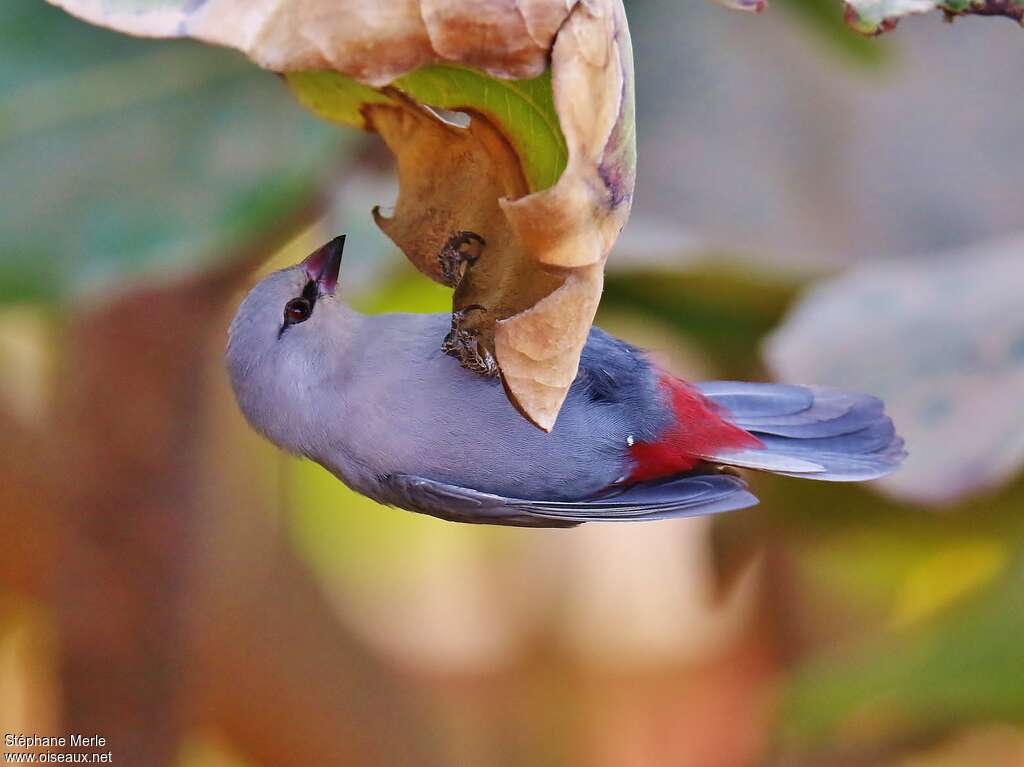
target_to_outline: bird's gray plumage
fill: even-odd
[[[712,464],[720,462],[830,479],[877,477],[898,463],[902,448],[876,400],[825,390],[767,384],[706,383],[703,393],[733,414],[735,423],[756,433],[767,448],[709,457],[705,470],[624,486],[633,466],[630,445],[657,440],[674,418],[651,363],[635,348],[595,328],[582,355],[580,369],[551,434],[542,433],[512,409],[498,380],[471,373],[440,351],[440,342],[450,327],[447,314],[387,314],[368,317],[350,310],[330,289],[319,296],[308,320],[297,324],[283,323],[283,307],[310,285],[310,270],[300,265],[267,276],[243,301],[228,333],[227,368],[241,409],[253,426],[285,450],[317,461],[354,489],[382,502],[453,520],[536,526],[566,526],[589,520],[643,520],[723,511],[756,503],[740,478],[718,472]]]
[[[496,495],[407,475],[392,475],[382,480],[382,496],[378,499],[396,506],[454,521],[534,527],[570,527],[589,521],[650,521],[669,518],[704,515],[739,509],[758,503],[739,478],[726,474],[696,474],[613,488],[589,498],[573,501],[541,501]]]

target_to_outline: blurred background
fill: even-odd
[[[1019,82],[1024,60],[1021,29],[1003,19],[910,18],[886,38],[867,40],[847,32],[832,0],[779,0],[762,16],[732,13],[711,4],[627,0],[636,57],[640,165],[633,218],[612,255],[599,322],[689,378],[775,379],[838,385],[884,395],[912,453],[904,472],[868,487],[750,476],[762,505],[716,518],[546,531],[461,526],[381,507],[348,491],[315,465],[284,457],[243,424],[220,365],[227,321],[244,289],[263,271],[296,261],[339,231],[350,234],[341,289],[363,311],[447,311],[449,292],[423,279],[373,226],[369,209],[396,196],[390,157],[377,140],[316,121],[279,82],[233,53],[186,42],[139,41],[84,25],[37,0],[7,0],[0,22],[0,729],[5,733],[103,735],[115,764],[186,767],[333,765],[938,767],[1024,765],[1024,319]]]

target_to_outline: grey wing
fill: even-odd
[[[538,518],[515,506],[513,501],[504,497],[411,475],[397,474],[382,478],[377,499],[394,506],[455,522],[530,527],[574,527],[579,522],[552,520]]]
[[[530,527],[570,527],[587,521],[645,521],[711,514],[743,508],[756,504],[757,500],[738,477],[725,474],[699,474],[679,476],[615,489],[581,501],[543,501],[509,498],[413,476],[400,474],[386,477],[382,482],[383,500],[399,507],[452,521]]]
[[[903,441],[896,432],[892,420],[885,414],[883,402],[872,396],[822,387],[809,387],[781,384],[733,382],[708,382],[697,385],[704,395],[728,411],[729,420],[756,436],[762,443],[761,448],[734,453],[722,453],[710,457],[723,463],[761,469],[792,476],[831,481],[858,481],[878,478],[894,471],[906,455]]]

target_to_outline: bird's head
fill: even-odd
[[[231,382],[240,405],[253,424],[266,432],[272,428],[266,420],[303,406],[309,390],[327,376],[329,370],[345,357],[345,345],[353,331],[350,320],[353,315],[336,296],[340,266],[345,239],[343,235],[330,241],[297,265],[270,274],[258,283],[243,300],[230,326],[226,360]]]

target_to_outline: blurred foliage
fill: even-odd
[[[997,720],[1024,721],[1024,645],[1011,638],[1020,635],[1024,613],[1021,555],[1024,550],[1024,521],[1020,514],[1024,485],[1018,482],[997,495],[977,499],[945,512],[926,511],[873,498],[866,489],[783,482],[772,479],[758,483],[758,492],[770,517],[766,524],[798,559],[805,578],[819,590],[819,619],[826,623],[843,615],[861,615],[855,637],[844,640],[845,652],[829,650],[801,665],[786,692],[783,725],[787,742],[804,746],[850,741],[882,742],[960,724]]]
[[[775,0],[774,4],[807,29],[825,48],[841,56],[851,63],[861,67],[876,68],[885,63],[890,55],[891,50],[887,43],[855,32],[844,19],[844,4],[835,0]]]
[[[854,742],[904,738],[945,728],[995,720],[1023,721],[1024,713],[1024,650],[1019,639],[1024,631],[1024,559],[1018,558],[1009,572],[957,610],[897,636],[885,636],[867,642],[845,656],[824,655],[806,664],[789,683],[782,735],[804,746],[818,745],[828,737]],[[946,573],[934,572],[933,577],[940,580]]]
[[[0,238],[0,300],[59,301],[78,292],[113,285],[146,272],[190,269],[214,262],[271,233],[309,206],[320,180],[347,135],[303,112],[280,82],[253,67],[239,55],[193,43],[140,40],[88,26],[39,0],[8,0],[0,24]]]
[[[807,278],[754,267],[727,254],[708,253],[700,266],[680,271],[674,270],[618,272],[608,275],[601,309],[628,311],[660,321],[696,345],[711,358],[720,376],[736,378],[750,377],[757,359],[759,340],[778,324]]]

